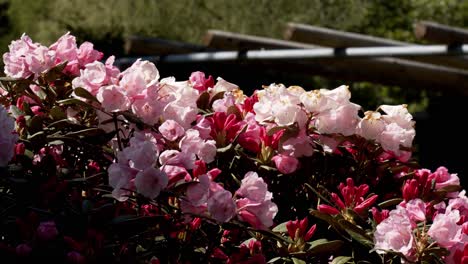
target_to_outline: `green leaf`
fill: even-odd
[[[50,117],[54,120],[62,120],[67,118],[66,114],[63,111],[59,106],[54,106],[50,111]]]
[[[306,264],[306,262],[300,259],[293,257],[291,258],[294,264]]]
[[[144,122],[138,117],[132,113],[128,111],[124,111],[126,112],[120,112],[127,120],[133,123],[141,125],[144,125]]]
[[[232,143],[224,147],[220,148],[217,149],[217,152],[220,153],[224,153],[230,151],[234,147]]]
[[[274,232],[283,233],[287,233],[288,231],[286,225],[289,221],[285,222],[284,222],[278,225],[271,230]]]
[[[377,205],[381,208],[385,208],[393,206],[400,204],[403,200],[404,199],[398,198],[393,198],[395,199],[390,199],[386,201],[380,203]]]
[[[447,193],[460,191],[463,188],[459,185],[448,185],[450,186],[446,186],[436,191],[440,192],[439,191],[443,192],[447,192]]]
[[[95,108],[94,106],[83,101],[75,98],[70,98],[68,99],[60,100],[56,102],[57,104],[64,105],[79,105],[90,109],[94,109]]]
[[[309,253],[314,255],[327,253],[336,252],[343,246],[344,242],[340,240],[338,240],[328,241],[324,239],[321,239],[311,242],[311,247],[306,251]]]
[[[11,82],[13,82],[21,80],[22,79],[19,79],[7,76],[2,76],[1,78],[0,76],[0,81]]]
[[[208,109],[209,107],[209,103],[210,97],[209,93],[205,92],[203,92],[199,97],[196,102],[198,108],[204,110]]]
[[[16,118],[20,116],[26,114],[14,105],[10,105],[10,110],[13,116],[14,117]]]
[[[268,136],[272,136],[276,133],[287,128],[287,126],[277,126],[275,127],[274,127],[268,130],[267,133]]]
[[[283,260],[283,257],[276,257],[271,259],[266,263],[275,263],[276,261]]]
[[[88,99],[95,102],[99,102],[96,98],[96,97],[92,95],[89,91],[81,87],[76,87],[78,88],[74,88],[74,91],[75,95],[76,95],[83,98]]]
[[[335,258],[334,258],[331,263],[332,264],[345,264],[349,262],[352,258],[353,257],[345,256],[339,256]]]
[[[344,219],[341,219],[337,221],[339,224],[345,232],[349,234],[353,239],[357,241],[363,245],[371,248],[374,246],[372,237],[368,236],[365,231],[361,228],[351,223]]]
[[[221,92],[220,92],[214,95],[211,99],[209,104],[209,108],[211,108],[213,103],[215,102],[213,101],[217,101],[216,100],[224,98],[224,96],[225,92],[223,91]]]
[[[27,122],[28,130],[29,134],[33,134],[35,133],[43,130],[43,119],[45,119],[41,116],[37,115],[35,116],[34,116]]]
[[[234,114],[237,118],[237,119],[241,120],[242,119],[242,115],[237,107],[238,106],[232,105],[227,108],[226,113],[227,115]]]
[[[99,128],[89,128],[78,131],[70,132],[64,135],[67,136],[94,136],[106,134],[107,133],[103,130]]]

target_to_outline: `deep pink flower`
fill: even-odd
[[[291,239],[296,240],[303,238],[305,242],[309,241],[315,232],[316,228],[316,225],[312,225],[309,229],[308,226],[308,219],[306,216],[305,218],[301,220],[289,221],[286,225],[286,227],[288,231],[288,235],[289,235]]]
[[[46,222],[41,222],[39,226],[36,231],[37,237],[42,241],[49,241],[55,239],[58,235],[58,231],[56,227],[56,225],[54,221],[48,221]]]
[[[299,160],[296,158],[291,156],[280,154],[278,154],[272,158],[272,160],[275,164],[275,165],[279,172],[283,173],[284,174],[290,174],[294,172],[298,169],[299,165]]]
[[[389,210],[383,209],[385,210],[380,211],[375,207],[374,206],[371,210],[373,218],[376,223],[377,224],[381,223],[381,222],[387,218],[388,218],[389,214]]]
[[[82,264],[86,263],[86,258],[78,252],[74,251],[72,251],[67,254],[67,263],[74,264]]]
[[[24,243],[23,244],[19,244],[15,249],[16,253],[19,257],[26,257],[30,255],[32,251],[32,249],[28,244]]]
[[[198,71],[197,72],[193,72],[190,77],[189,80],[192,85],[193,88],[201,92],[205,91],[209,88],[213,87],[214,85],[214,80],[212,76],[211,75],[207,78],[205,78],[205,73]]]
[[[366,183],[356,187],[352,178],[347,178],[345,186],[342,182],[338,187],[339,191],[344,199],[344,201],[335,193],[331,193],[331,199],[335,204],[335,206],[341,210],[348,208],[353,209],[357,213],[362,215],[377,201],[378,195],[373,195],[365,199],[364,196],[369,192],[369,187]],[[320,205],[319,210],[323,212],[329,212],[329,214],[336,214],[337,210],[331,206],[325,205]]]
[[[429,175],[428,180],[429,181],[434,181],[435,183],[435,189],[438,190],[448,186],[458,186],[460,185],[460,181],[458,176],[456,175],[458,174],[450,174],[446,168],[442,166],[443,167],[439,167],[436,171]]]
[[[244,122],[237,119],[236,115],[232,114],[227,115],[225,112],[217,112],[207,119],[211,122],[211,130],[210,134],[212,138],[216,140],[216,145],[220,147],[225,146],[232,142],[235,137],[240,131],[244,125]]]

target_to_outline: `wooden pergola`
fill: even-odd
[[[138,55],[164,65],[178,63],[203,65],[210,64],[230,64],[233,68],[233,62],[253,70],[267,68],[272,71],[289,72],[305,76],[317,75],[347,81],[364,81],[411,88],[436,90],[456,94],[468,95],[468,57],[463,49],[464,45],[468,39],[468,30],[423,21],[415,24],[415,34],[418,38],[443,44],[441,52],[435,52],[429,48],[434,46],[422,45],[314,26],[294,23],[287,23],[283,39],[275,39],[216,30],[208,30],[203,41],[204,45],[198,45],[157,38],[146,38],[135,36],[126,39],[125,50],[131,56],[117,61],[122,65],[129,65]],[[288,51],[295,56],[276,60],[270,56],[284,54]],[[300,53],[291,49],[304,49]],[[260,52],[268,49],[270,52]],[[236,51],[231,53],[221,51]]]

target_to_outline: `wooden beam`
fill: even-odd
[[[129,36],[125,41],[125,50],[126,54],[131,55],[146,56],[174,54],[180,54],[201,51],[207,51],[206,47],[194,44],[163,39],[159,38],[152,38],[136,36]]]
[[[414,33],[417,38],[426,40],[437,43],[448,44],[455,44],[468,43],[468,30],[462,28],[450,26],[428,21],[421,21],[414,24]]]
[[[307,43],[317,45],[337,48],[352,47],[383,46],[417,46],[417,44],[404,42],[388,39],[376,37],[355,33],[347,32],[315,26],[293,23],[288,23],[284,35],[285,39],[293,41]],[[411,60],[464,69],[468,69],[468,59],[461,57],[452,58],[436,57],[426,57],[428,58],[418,57]]]
[[[390,85],[396,85],[413,89],[416,88],[424,88],[464,94],[468,94],[468,71],[441,66],[395,58],[347,59],[339,59],[319,59],[311,61],[263,62],[242,61],[243,64],[251,65],[252,69],[275,69],[278,71],[285,71],[302,74],[306,76],[320,75],[347,81],[367,81]],[[285,41],[279,41],[275,39],[238,34],[226,32],[214,31],[208,31],[209,37],[205,37],[205,43],[208,47],[221,49],[224,47],[229,50],[239,47],[249,47],[249,49],[260,49],[273,46],[276,42],[275,48],[306,48],[313,48],[317,46],[305,44],[298,46],[297,42]],[[239,46],[238,43],[243,43]]]
[[[207,46],[211,48],[222,50],[236,50],[241,51],[245,50],[262,49],[277,49],[300,48],[313,48],[318,46],[302,43],[262,37],[248,35],[224,31],[216,30],[208,30],[205,35],[203,43]]]

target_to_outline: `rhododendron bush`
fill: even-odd
[[[36,261],[63,263],[431,263],[468,263],[468,200],[457,175],[443,167],[433,171],[422,168],[411,158],[415,124],[405,105],[383,105],[373,111],[367,111],[351,101],[351,93],[346,85],[335,89],[306,90],[300,87],[271,84],[246,95],[237,85],[196,71],[181,82],[170,76],[162,79],[154,63],[138,60],[125,70],[114,67],[114,57],[105,58],[88,41],[78,46],[73,35],[66,34],[49,47],[34,42],[26,35],[12,42],[3,57],[6,77],[1,77],[0,138],[0,204],[0,249],[2,261],[30,263]]]

